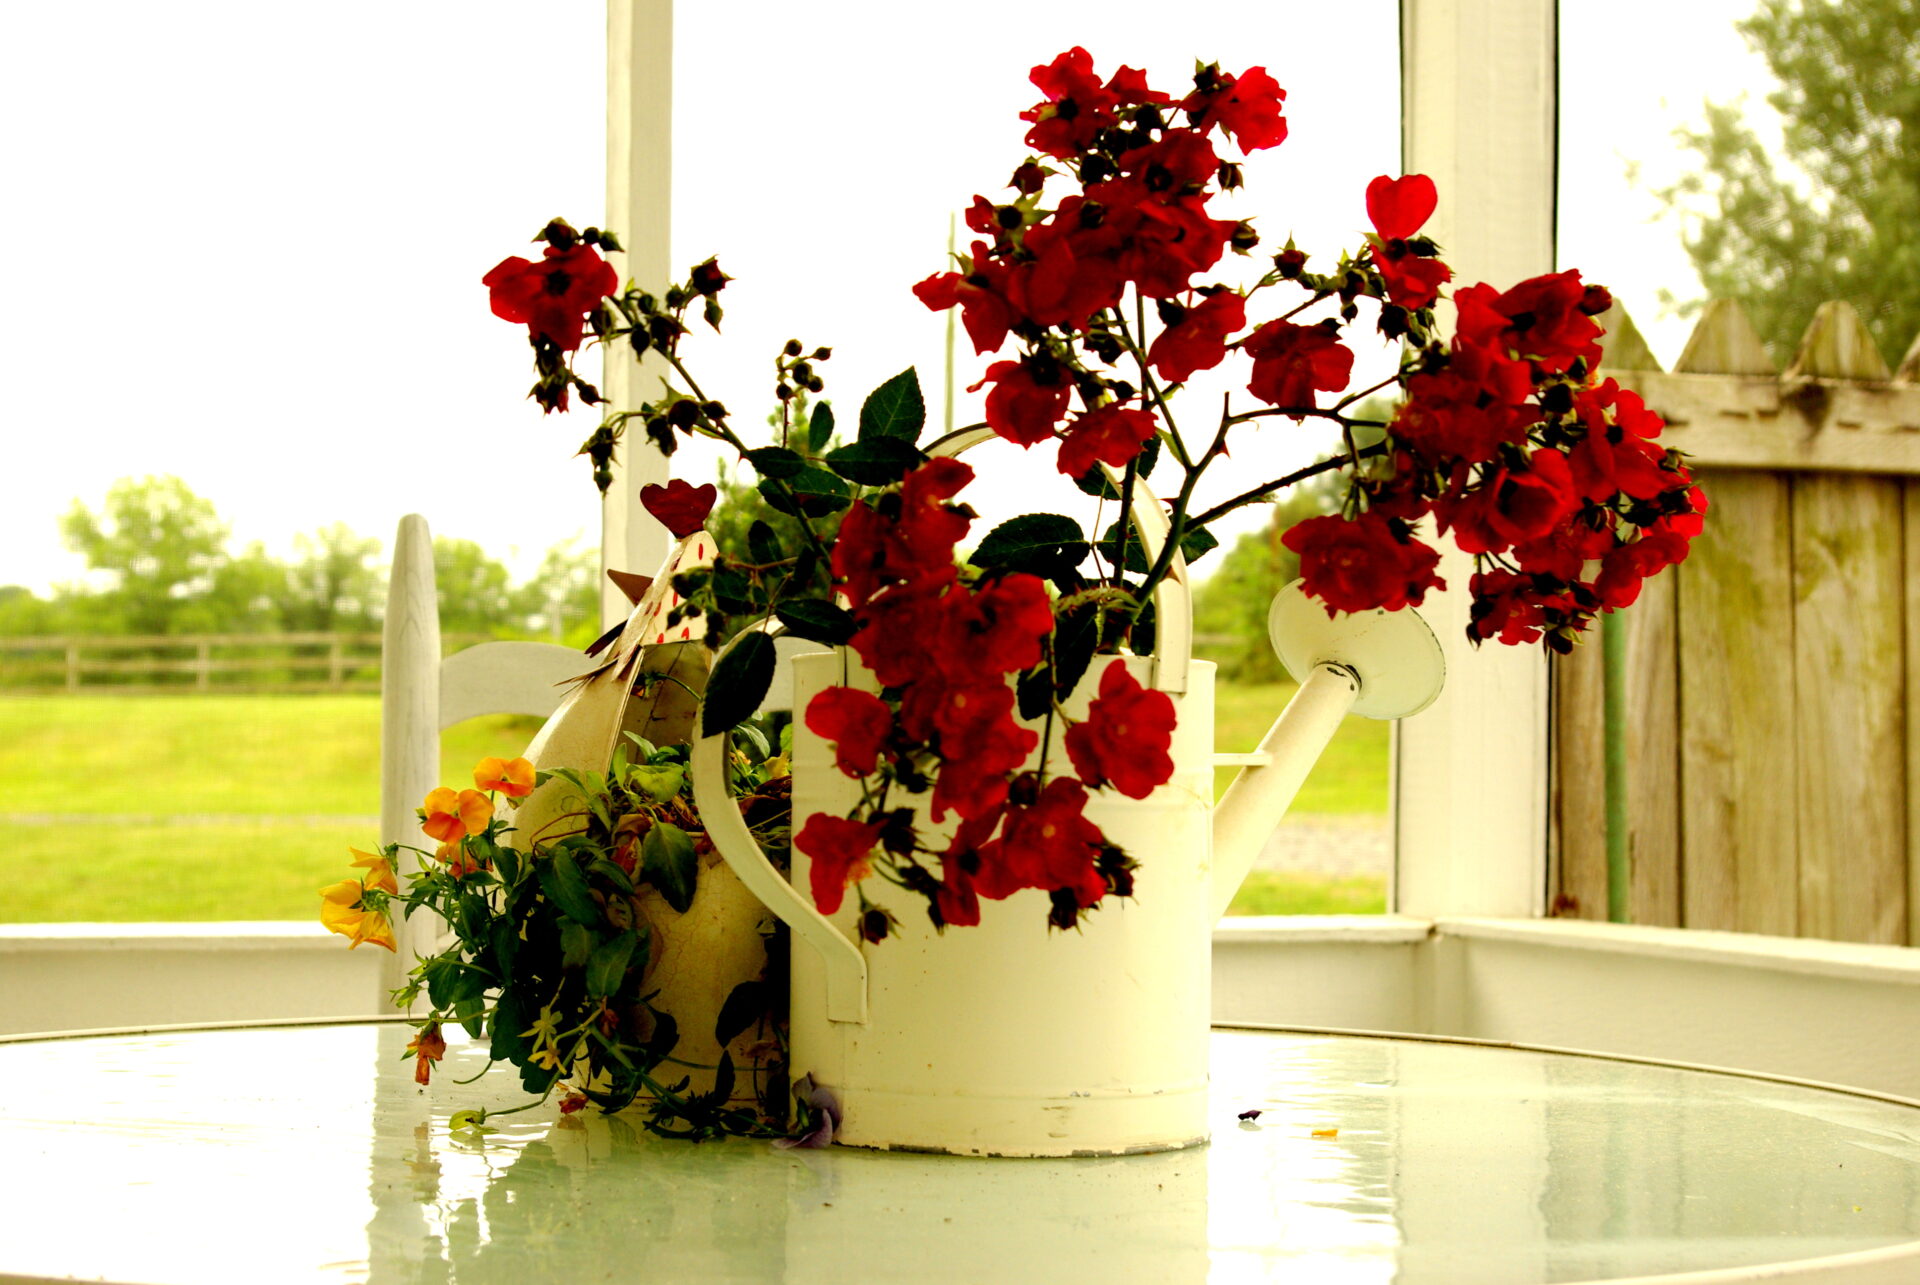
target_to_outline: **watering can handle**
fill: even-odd
[[[1172,694],[1183,694],[1187,689],[1192,643],[1192,617],[1184,554],[1176,549],[1167,576],[1154,591],[1156,639],[1153,688]],[[1160,503],[1142,481],[1135,480],[1131,511],[1150,563],[1171,535],[1169,523]],[[996,435],[983,425],[956,430],[928,445],[927,454],[934,457],[954,457]],[[1102,471],[1117,483],[1116,471],[1102,463]]]
[[[692,749],[690,763],[694,802],[711,843],[749,891],[819,955],[825,966],[827,1016],[830,1021],[864,1024],[867,1020],[867,964],[859,948],[826,918],[778,871],[753,837],[729,789],[727,759],[731,733],[725,731],[697,738]],[[721,649],[722,656],[751,630],[742,632]]]

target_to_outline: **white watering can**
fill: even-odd
[[[1391,719],[1423,710],[1439,692],[1444,672],[1438,641],[1414,612],[1328,616],[1295,585],[1276,597],[1268,622],[1274,645],[1301,687],[1252,755],[1213,753],[1213,663],[1190,660],[1191,619],[1184,560],[1175,555],[1172,574],[1156,589],[1157,654],[1124,658],[1136,680],[1167,693],[1176,708],[1172,778],[1143,800],[1092,792],[1086,816],[1139,862],[1132,900],[1106,899],[1070,932],[1049,930],[1047,893],[1031,889],[981,904],[981,923],[936,933],[921,898],[876,878],[863,885],[872,903],[892,910],[901,927],[880,944],[860,941],[856,897],[828,918],[806,896],[808,858],[795,848],[789,882],[757,846],[727,792],[725,733],[696,741],[692,757],[694,796],[709,837],[744,885],[791,929],[791,1077],[810,1076],[836,1098],[844,1115],[835,1139],[847,1145],[979,1155],[1066,1156],[1164,1150],[1206,1142],[1211,931],[1347,711]],[[853,654],[841,649],[792,658],[794,828],[816,811],[845,815],[859,799],[859,785],[836,770],[831,746],[804,726],[807,704],[828,686],[878,686]],[[1136,483],[1132,515],[1152,559],[1169,530],[1159,503]],[[1065,707],[1083,719],[1109,658],[1097,656]],[[1244,768],[1217,806],[1212,802],[1215,765]],[[1046,773],[1072,774],[1056,728]],[[957,434],[933,449],[951,455],[985,435]],[[921,807],[917,824],[924,835],[938,834]]]

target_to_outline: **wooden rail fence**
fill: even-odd
[[[0,697],[108,691],[120,694],[378,692],[380,683],[380,633],[307,633],[126,636],[69,636],[0,638]],[[478,637],[448,636],[442,641],[449,652],[483,639]]]
[[[1665,442],[1689,453],[1710,502],[1705,531],[1685,564],[1650,581],[1628,620],[1631,895],[1632,922],[1884,943],[1920,944],[1920,562],[1920,336],[1892,374],[1849,305],[1823,305],[1786,372],[1777,371],[1739,308],[1722,300],[1709,306],[1672,372],[1661,371],[1623,311],[1609,315],[1609,368],[1670,422]],[[1606,917],[1600,649],[1596,640],[1555,664],[1555,876],[1561,914]]]

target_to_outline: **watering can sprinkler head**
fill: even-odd
[[[1269,635],[1278,657],[1301,686],[1252,755],[1217,756],[1216,762],[1238,762],[1246,765],[1216,807],[1212,829],[1215,918],[1222,914],[1347,712],[1377,719],[1401,718],[1423,710],[1438,696],[1444,681],[1444,661],[1438,640],[1417,613],[1378,610],[1330,615],[1295,582],[1277,594],[1269,613]]]
[[[1350,711],[1373,719],[1397,719],[1423,711],[1438,697],[1444,683],[1445,665],[1439,642],[1426,622],[1411,609],[1392,613],[1383,609],[1329,616],[1324,606],[1306,595],[1302,581],[1295,581],[1276,595],[1268,615],[1269,638],[1285,669],[1303,688],[1321,665],[1348,671],[1358,687]]]

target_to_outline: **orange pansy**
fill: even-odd
[[[456,792],[447,787],[438,787],[427,795],[422,808],[422,829],[431,837],[442,842],[451,841],[463,836],[482,833],[487,827],[492,815],[492,804],[481,791],[469,789]]]
[[[363,902],[369,887],[354,879],[346,879],[322,889],[321,922],[328,930],[348,937],[350,949],[368,941],[394,952],[397,948],[391,925],[383,911],[366,906]]]
[[[475,786],[484,791],[497,791],[516,799],[526,797],[534,789],[535,772],[531,763],[523,757],[506,760],[491,756],[482,759],[474,770]]]

